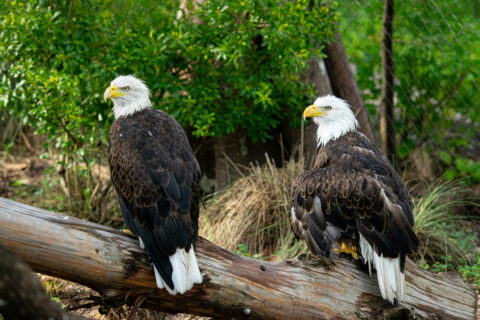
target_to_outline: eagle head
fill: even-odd
[[[112,81],[104,93],[104,101],[111,99],[114,105],[113,110],[116,119],[122,116],[126,116],[152,106],[150,99],[150,91],[143,81],[131,75],[124,76],[119,76]]]
[[[305,109],[303,115],[304,119],[308,118],[312,118],[314,122],[318,125],[317,136],[318,145],[325,145],[329,140],[334,140],[350,131],[354,130],[358,127],[358,123],[350,106],[346,101],[332,95],[326,95],[316,99],[313,105],[310,106]]]

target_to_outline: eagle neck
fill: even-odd
[[[353,116],[353,119],[347,118],[343,119],[339,119],[334,122],[331,121],[318,123],[318,127],[316,135],[317,139],[317,148],[324,146],[330,141],[334,141],[340,137],[352,131],[355,131],[358,126],[357,120]]]
[[[135,113],[152,107],[152,103],[148,97],[147,98],[131,100],[126,102],[125,104],[121,103],[114,103],[113,111],[115,119],[126,116],[131,115]]]

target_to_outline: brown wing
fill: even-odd
[[[419,244],[412,228],[413,220],[408,192],[386,158],[362,136],[347,135],[320,149],[315,168],[304,172],[295,179],[291,192],[291,219],[294,232],[306,241],[309,248],[314,254],[322,254],[328,257],[331,253],[331,248],[339,234],[349,229],[358,230],[384,256],[393,257],[414,252]]]
[[[130,116],[117,119],[111,127],[109,145],[109,162],[112,179],[127,227],[142,238],[146,249],[158,269],[162,274],[161,266],[170,269],[171,265],[168,261],[168,256],[174,254],[177,248],[188,249],[194,244],[198,228],[198,210],[200,169],[184,132],[176,121],[161,111],[150,108]],[[171,274],[170,270],[165,270],[166,275]],[[167,283],[172,289],[174,283]],[[162,278],[170,280],[170,275]]]

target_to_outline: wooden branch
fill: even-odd
[[[155,289],[155,282],[152,268],[147,257],[135,238],[111,228],[25,205],[0,197],[0,243],[14,251],[36,271],[86,285],[98,291],[106,300],[132,304],[142,294],[152,292],[142,307],[173,313],[182,312],[219,318],[280,319],[321,319],[325,318],[346,319],[364,318],[373,319],[383,319],[388,315],[406,315],[413,312],[417,317],[459,319],[475,319],[476,298],[471,288],[465,285],[456,274],[435,275],[418,267],[411,261],[407,262],[407,289],[406,300],[401,307],[393,307],[381,299],[375,276],[370,278],[367,271],[357,263],[342,259],[327,267],[314,257],[309,263],[296,260],[271,263],[241,256],[214,245],[203,239],[199,239],[196,251],[200,267],[204,275],[204,283],[184,295],[171,296],[164,290]]]

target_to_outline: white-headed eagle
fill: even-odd
[[[315,163],[312,169],[304,171],[294,180],[291,190],[291,224],[296,235],[305,240],[310,251],[316,255],[331,257],[341,252],[349,253],[356,259],[359,253],[371,271],[372,266],[376,269],[378,282],[382,297],[394,304],[404,298],[405,286],[405,276],[404,271],[406,254],[414,253],[417,249],[419,242],[413,230],[414,221],[411,202],[408,191],[389,161],[378,147],[371,143],[367,137],[357,131],[358,123],[348,103],[332,95],[327,95],[318,99],[304,111],[304,118],[310,117],[318,125],[317,134],[318,149]]]
[[[115,120],[110,128],[108,158],[111,177],[118,199],[126,226],[139,238],[140,244],[146,251],[153,263],[157,287],[166,289],[170,294],[183,293],[192,288],[194,283],[202,283],[202,278],[194,252],[194,246],[198,230],[198,224],[200,191],[199,187],[200,169],[183,129],[175,120],[165,113],[152,107],[149,90],[144,82],[132,76],[119,76],[111,82],[104,94],[104,100],[111,99],[114,105],[113,109]]]

